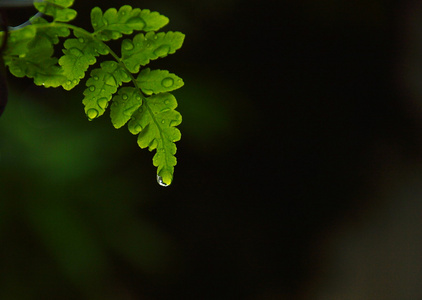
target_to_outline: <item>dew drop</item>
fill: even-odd
[[[92,108],[88,110],[87,113],[88,119],[91,120],[97,117],[98,115],[98,111],[95,109]]]
[[[126,116],[130,116],[129,117],[133,115],[134,111],[136,110],[136,106],[131,106],[133,107],[130,107],[124,110],[123,112]]]
[[[69,79],[66,83],[66,85],[70,86],[72,83]]]
[[[168,88],[172,86],[173,86],[174,82],[174,80],[170,77],[166,77],[168,78],[164,78],[161,83],[162,86],[166,88]]]
[[[99,78],[98,76],[94,76],[93,79],[97,81]]]
[[[84,53],[79,49],[75,47],[69,49],[70,54],[71,54],[77,57],[81,57],[84,56]]]
[[[154,50],[154,54],[159,57],[162,57],[167,55],[170,51],[170,46],[168,45],[161,45],[161,46]]]
[[[161,176],[157,174],[157,183],[161,186],[166,187],[170,186],[164,182]]]
[[[88,61],[90,65],[94,64],[96,62],[94,58],[90,58]]]
[[[122,72],[123,81],[127,82],[125,81],[130,80],[130,78],[128,74],[127,74],[125,70],[124,72]]]
[[[123,100],[127,100],[128,98],[127,94],[123,94],[122,97]]]
[[[80,80],[75,79],[71,82],[75,85],[77,85],[79,81]]]
[[[153,94],[153,90],[144,88],[142,89],[145,94],[148,95],[152,95]]]
[[[123,41],[122,44],[123,49],[128,51],[133,49],[134,47],[133,43],[130,41],[126,39],[126,40]]]
[[[132,28],[138,30],[142,30],[146,25],[145,21],[142,18],[138,17],[134,17],[130,19],[125,23],[130,24]]]
[[[115,76],[111,76],[107,79],[106,84],[112,86],[117,86],[117,83],[115,78],[113,77]]]
[[[170,104],[170,100],[165,100],[164,104],[165,102],[165,105],[169,105]]]
[[[137,133],[139,133],[142,129],[143,128],[139,125],[136,125],[134,129],[136,132]]]
[[[95,87],[94,85],[93,85],[89,87],[89,90],[92,92],[94,92],[96,88]]]
[[[152,150],[157,148],[158,144],[157,140],[155,139],[153,139],[151,143],[149,144],[149,148],[148,146],[149,151],[153,151]]]
[[[97,103],[100,108],[105,109],[107,106],[108,102],[107,98],[103,97],[103,98],[98,99]]]
[[[77,40],[81,43],[84,43],[84,38],[81,37]]]
[[[180,122],[176,120],[172,120],[174,121],[171,121],[169,126],[172,127],[174,127],[180,124]]]
[[[121,37],[121,34],[117,32],[112,32],[111,36],[112,38],[113,39],[117,39]]]
[[[147,42],[145,47],[147,48],[151,48],[152,44],[152,43],[148,41],[149,42]]]
[[[165,124],[165,120],[162,120],[161,123],[164,124]]]
[[[141,96],[137,95],[136,98],[137,101],[141,101]]]

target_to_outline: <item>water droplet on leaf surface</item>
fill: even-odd
[[[112,39],[117,39],[121,37],[121,34],[118,32],[112,32],[111,35]]]
[[[100,108],[105,109],[107,106],[108,101],[107,98],[103,97],[103,98],[98,99],[97,103]]]
[[[169,126],[172,127],[174,127],[180,124],[180,121],[174,120],[171,121]]]
[[[160,186],[167,187],[170,185],[168,184],[166,184],[163,180],[161,176],[157,174],[157,182]]]
[[[94,85],[93,85],[89,87],[89,90],[92,92],[94,92],[96,88],[95,87]]]
[[[134,129],[138,134],[142,129],[143,128],[139,125],[136,125]]]
[[[168,45],[161,45],[161,46],[154,50],[154,54],[159,57],[162,57],[167,55],[170,51],[170,46]]]
[[[98,115],[98,111],[95,109],[90,109],[87,111],[87,115],[89,119],[90,120],[91,120],[97,117]]]
[[[166,78],[164,78],[161,83],[163,87],[169,88],[169,87],[173,86],[174,82],[174,80],[172,78],[168,77]]]
[[[106,84],[112,86],[117,86],[117,83],[115,78],[113,77],[115,76],[111,76],[107,79]]]
[[[122,43],[122,45],[123,49],[128,51],[133,49],[134,47],[133,43],[132,42],[128,40],[124,40]]]
[[[129,24],[132,27],[137,30],[142,30],[146,25],[145,21],[141,18],[139,17],[134,17],[130,19],[125,23]]]
[[[70,54],[71,54],[77,57],[81,57],[84,56],[84,53],[79,49],[75,47],[69,49]]]
[[[148,95],[152,95],[153,94],[153,90],[144,88],[142,88],[143,92]]]

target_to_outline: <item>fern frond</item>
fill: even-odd
[[[113,97],[113,103],[111,106],[110,114],[111,118],[113,124],[116,129],[120,128],[127,123],[135,112],[142,104],[142,96],[138,89],[131,87],[123,87],[119,89],[118,94]]]
[[[176,75],[166,70],[151,70],[148,68],[146,68],[141,71],[136,79],[144,94],[149,95],[172,91],[177,89],[183,86],[184,84],[182,79]]]
[[[54,21],[65,22],[71,21],[77,16],[77,12],[69,7],[73,5],[74,0],[46,0],[42,1],[34,1],[34,5],[37,10],[46,15],[53,17]]]
[[[25,77],[33,78],[35,84],[47,87],[57,87],[62,85],[68,79],[63,75],[63,71],[57,65],[57,58],[52,57],[54,50],[53,45],[58,42],[58,38],[68,36],[69,30],[63,30],[59,28],[50,28],[44,31],[38,31],[35,26],[28,26],[20,30],[11,31],[8,46],[5,53],[5,63],[9,68],[10,72],[17,77]],[[40,20],[40,24],[44,21]]]
[[[70,90],[79,83],[80,79],[85,78],[85,72],[88,70],[89,66],[96,63],[96,57],[100,55],[105,55],[109,53],[108,47],[103,43],[86,33],[74,30],[74,34],[76,38],[68,39],[63,43],[65,48],[63,51],[64,55],[59,59],[59,63],[62,67],[64,73],[68,80],[63,86],[66,90]]]
[[[165,33],[161,32],[159,33],[149,32],[145,34],[137,34],[132,41],[128,39],[123,40],[121,49],[122,55],[122,61],[130,72],[134,73],[138,73],[141,66],[145,66],[152,60],[172,54],[182,46],[184,39],[184,34],[177,32],[170,32]]]
[[[126,72],[117,62],[109,61],[101,62],[101,67],[92,70],[89,78],[86,83],[87,87],[84,92],[85,98],[82,100],[85,107],[85,112],[89,119],[91,120],[100,116],[104,113],[113,94],[116,93],[118,87],[124,82],[130,82],[130,78]]]
[[[121,38],[123,34],[132,34],[134,30],[155,31],[166,25],[169,21],[167,17],[163,16],[156,12],[151,12],[146,9],[142,10],[138,8],[132,9],[132,7],[128,5],[123,5],[118,11],[114,8],[107,9],[104,14],[98,6],[91,10],[91,21],[95,36],[104,41]]]
[[[160,185],[168,185],[172,182],[174,170],[177,161],[175,156],[176,148],[175,142],[181,139],[181,132],[175,127],[181,123],[182,117],[175,109],[177,105],[175,97],[169,93],[183,86],[183,79],[166,70],[140,69],[152,60],[172,54],[182,46],[185,36],[179,32],[155,32],[167,24],[169,20],[164,16],[146,9],[140,9],[125,5],[118,9],[110,8],[103,13],[99,7],[92,8],[91,15],[92,33],[81,28],[67,23],[76,17],[76,11],[70,8],[74,0],[46,0],[34,2],[35,7],[44,14],[53,17],[52,23],[40,18],[33,20],[31,25],[10,33],[9,43],[4,54],[4,60],[11,73],[16,76],[33,78],[36,84],[51,87],[61,86],[67,90],[73,89],[84,78],[91,65],[96,64],[98,55],[111,55],[113,59],[102,62],[99,67],[92,69],[84,91],[83,103],[85,112],[90,121],[104,114],[111,100],[110,118],[115,128],[120,128],[127,123],[130,133],[138,135],[138,145],[151,151],[156,150],[152,164],[156,167]],[[147,33],[138,33],[131,39],[122,39],[120,58],[105,42],[115,40],[135,31],[143,31]],[[54,57],[54,46],[60,42],[60,38],[67,38],[63,44],[63,55],[59,59]],[[124,82],[133,86],[122,86]],[[68,38],[72,32],[73,38]]]
[[[181,123],[182,119],[180,113],[174,110],[177,106],[177,102],[174,96],[169,93],[162,93],[146,98],[145,103],[136,111],[128,125],[129,131],[133,134],[138,134],[138,145],[142,148],[148,147],[149,151],[156,149],[157,151],[153,158],[153,162],[154,166],[158,167],[157,174],[161,179],[164,184],[169,185],[173,179],[174,167],[177,162],[175,155],[176,151],[175,142],[180,140],[181,134],[179,130],[174,127]]]

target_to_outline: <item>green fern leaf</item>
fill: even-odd
[[[97,68],[92,70],[89,78],[86,83],[87,88],[85,89],[83,103],[85,106],[85,112],[89,119],[91,120],[102,115],[107,107],[108,103],[119,86],[124,82],[128,82],[131,80],[126,72],[118,63],[111,61],[106,61],[101,63],[101,68]]]
[[[28,46],[30,42],[34,40],[37,32],[35,27],[29,26],[19,30],[11,31],[9,34],[7,48],[5,52],[5,58],[7,59],[11,56],[20,56],[22,57],[27,54],[29,50]]]
[[[157,151],[153,158],[153,162],[154,166],[158,167],[157,173],[164,184],[168,185],[172,182],[174,170],[177,161],[175,155],[177,149],[174,142],[179,141],[181,137],[180,131],[174,127],[181,123],[182,119],[181,114],[174,110],[178,106],[175,97],[169,93],[161,93],[144,99],[144,104],[134,113],[128,125],[129,131],[133,134],[138,134],[138,144],[142,149],[147,147],[151,151],[157,148]]]
[[[113,97],[113,103],[111,106],[110,114],[112,122],[115,128],[120,128],[128,122],[137,109],[141,106],[142,102],[142,96],[138,89],[131,87],[123,87],[119,89],[118,94]]]
[[[34,26],[29,26],[20,30],[12,31],[10,35],[10,39],[5,57],[5,63],[9,68],[10,72],[17,77],[25,77],[33,78],[35,84],[47,87],[57,87],[62,85],[67,80],[61,69],[57,65],[57,58],[52,57],[54,52],[53,43],[58,41],[58,36],[65,36],[68,32],[52,28],[45,31],[38,31]]]
[[[123,40],[121,49],[122,55],[122,61],[130,72],[135,73],[139,73],[140,66],[144,66],[152,60],[172,54],[182,46],[184,39],[184,34],[177,32],[170,32],[165,33],[161,32],[159,33],[149,32],[145,34],[137,34],[132,41],[128,39]]]
[[[75,10],[68,8],[73,4],[74,0],[45,0],[43,1],[34,1],[34,5],[37,10],[46,15],[53,17],[54,21],[65,22],[71,21],[77,16],[77,12]]]
[[[132,34],[134,30],[155,31],[166,25],[169,21],[167,17],[163,16],[156,12],[150,12],[148,9],[142,10],[138,8],[132,9],[132,7],[128,5],[124,5],[118,11],[114,8],[107,9],[104,14],[98,6],[91,10],[91,21],[95,36],[104,41],[108,41],[114,39],[119,39],[124,34]]]
[[[62,66],[64,74],[68,79],[63,86],[66,90],[70,90],[79,83],[80,79],[85,78],[85,72],[88,70],[89,66],[96,63],[96,57],[100,55],[105,55],[109,53],[108,47],[103,43],[94,38],[89,34],[74,30],[74,34],[76,38],[68,39],[64,42],[65,49],[63,49],[64,56],[59,59],[59,64]]]
[[[92,69],[84,91],[83,106],[89,121],[103,115],[111,100],[110,118],[115,128],[120,128],[127,123],[131,133],[138,134],[138,145],[151,151],[156,150],[153,161],[161,185],[169,185],[172,181],[176,157],[176,143],[181,137],[180,131],[175,127],[181,123],[182,117],[175,109],[177,105],[175,97],[169,92],[179,88],[184,84],[182,79],[166,70],[139,69],[152,60],[172,54],[182,46],[185,36],[179,32],[154,33],[168,23],[168,18],[146,9],[142,10],[125,5],[118,9],[110,8],[103,13],[98,6],[91,11],[91,22],[94,29],[93,33],[66,23],[76,17],[76,11],[69,8],[74,0],[46,0],[34,2],[35,7],[41,12],[53,18],[52,22],[40,18],[31,20],[31,25],[11,32],[6,50],[3,54],[5,63],[12,74],[18,77],[26,76],[34,79],[35,84],[50,87],[62,86],[66,90],[72,89],[84,78],[90,66],[95,64],[98,56],[110,54],[115,60],[102,62],[99,67]],[[121,58],[104,42],[119,38],[126,34],[141,30],[147,33],[135,35],[133,39],[123,39],[121,47]],[[60,42],[60,38],[67,38],[63,44],[63,55],[59,59],[53,56],[56,45]],[[132,86],[121,86],[131,82]],[[74,38],[68,38],[72,31]]]
[[[67,37],[70,35],[70,31],[68,28],[64,27],[55,27],[50,25],[52,24],[43,18],[38,18],[30,22],[34,24],[42,26],[43,27],[30,26],[24,27],[27,28],[37,28],[37,35],[46,37],[53,45],[58,44],[60,41],[59,37]]]
[[[183,80],[179,77],[174,74],[170,73],[166,70],[151,70],[148,68],[146,68],[141,71],[136,79],[144,94],[149,95],[155,94],[172,91],[177,89],[183,86]]]

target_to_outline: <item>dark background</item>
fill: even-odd
[[[84,84],[69,92],[38,87],[29,80],[7,77],[10,91],[9,103],[0,121],[0,299],[362,299],[417,299],[422,296],[419,286],[421,255],[420,205],[421,109],[419,35],[422,30],[420,5],[412,1],[282,1],[192,0],[174,1],[76,1],[74,7],[80,13],[73,24],[89,29],[89,10],[98,4],[103,10],[125,4],[158,11],[171,19],[165,30],[177,30],[186,34],[185,44],[176,54],[151,63],[151,68],[167,69],[183,78],[186,86],[175,92],[183,118],[174,183],[166,189],[156,183],[151,152],[137,148],[136,138],[125,129],[114,130],[107,115],[90,123],[86,120],[81,103]],[[34,14],[33,8],[8,9],[9,22],[15,26]],[[415,274],[415,284],[401,275]]]

